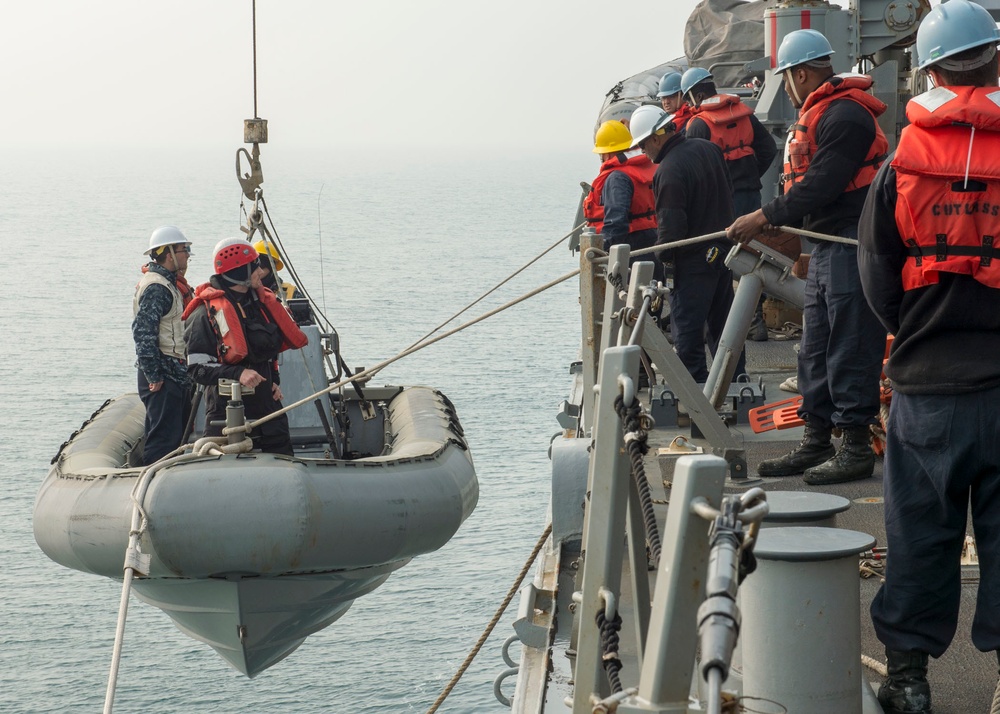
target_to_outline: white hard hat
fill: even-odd
[[[665,126],[673,119],[674,114],[667,114],[661,107],[654,105],[642,105],[631,116],[630,127],[633,139],[631,144],[632,148],[637,147],[640,143]]]
[[[190,241],[185,236],[180,229],[174,226],[161,226],[153,231],[150,237],[148,249],[143,253],[149,256],[154,250],[168,245],[183,244],[190,245]]]

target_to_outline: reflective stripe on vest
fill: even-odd
[[[224,291],[207,283],[198,286],[195,291],[195,297],[184,310],[183,318],[187,319],[200,305],[205,304],[209,319],[213,324],[213,330],[220,341],[218,355],[220,362],[231,365],[240,363],[247,358],[249,351],[242,323],[237,313],[235,305],[229,300]],[[261,287],[255,291],[266,316],[277,325],[283,337],[281,351],[292,348],[300,348],[307,344],[308,338],[298,327],[285,308],[269,289]]]

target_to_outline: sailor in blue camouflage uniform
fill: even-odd
[[[177,286],[177,273],[186,271],[191,244],[177,227],[163,226],[152,232],[146,253],[151,259],[136,287],[133,305],[134,318],[132,328],[137,358],[137,377],[138,391],[146,409],[143,465],[153,463],[178,447],[182,438],[188,405],[188,391],[190,383],[185,362],[185,347],[182,322],[183,298]]]

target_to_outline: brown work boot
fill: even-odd
[[[869,478],[873,475],[875,456],[870,444],[870,430],[868,426],[843,427],[843,440],[840,450],[827,461],[805,470],[803,481],[811,485],[823,485],[841,483]]]
[[[777,458],[763,461],[758,467],[758,475],[762,477],[782,477],[801,473],[807,469],[822,464],[835,455],[835,450],[831,443],[831,427],[822,428],[811,425],[807,420],[803,438],[796,450]]]

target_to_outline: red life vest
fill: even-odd
[[[598,234],[602,232],[604,220],[604,207],[601,201],[603,187],[609,175],[616,170],[622,172],[632,181],[633,187],[632,200],[629,209],[629,233],[656,227],[655,201],[652,189],[652,182],[656,167],[646,156],[641,154],[622,160],[622,154],[616,154],[602,164],[599,174],[593,182],[591,191],[584,200],[583,209],[588,225],[592,225]]]
[[[692,115],[704,121],[710,132],[710,140],[721,148],[727,161],[732,161],[755,154],[752,146],[754,135],[753,127],[749,118],[753,113],[752,109],[741,101],[738,96],[726,94],[717,94],[702,101],[698,108],[692,110]]]
[[[679,132],[684,131],[688,122],[693,115],[693,113],[689,105],[685,103],[682,103],[680,109],[673,114],[673,122],[677,131]]]
[[[806,174],[812,157],[818,148],[816,134],[819,121],[833,101],[849,99],[864,107],[872,116],[873,120],[886,110],[886,105],[866,91],[873,84],[869,76],[844,73],[833,76],[808,95],[799,112],[798,123],[790,127],[785,149],[784,172],[782,177],[784,194]],[[870,185],[888,152],[888,143],[876,120],[875,124],[876,136],[864,161],[846,189],[852,191]]]
[[[199,305],[205,304],[214,329],[221,342],[219,349],[220,362],[231,365],[240,363],[248,356],[249,352],[245,333],[235,306],[226,296],[225,292],[206,282],[195,289],[195,298],[186,306],[182,318],[187,319]],[[264,310],[265,318],[277,325],[283,337],[281,351],[300,348],[308,344],[308,338],[300,329],[285,308],[271,291],[266,288],[256,288],[256,294]]]
[[[902,271],[903,288],[909,290],[938,283],[941,272],[969,275],[987,287],[1000,288],[1000,169],[995,158],[1000,154],[1000,90],[996,87],[938,87],[911,100],[906,111],[910,124],[903,130],[892,166],[896,173],[897,198],[894,218],[909,252]]]

